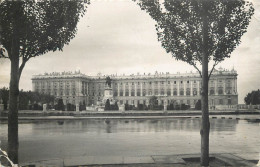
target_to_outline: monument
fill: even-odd
[[[104,95],[103,100],[102,98],[99,102],[98,100],[96,107],[95,105],[95,110],[100,111],[104,111],[105,109],[105,105],[108,100],[110,104],[110,105],[114,105],[115,104],[115,100],[113,96],[113,90],[111,86],[111,81],[112,81],[110,77],[108,75],[106,78],[106,82],[104,91]]]
[[[102,102],[104,105],[108,99],[110,103],[110,104],[114,104],[115,102],[115,101],[113,97],[113,91],[111,87],[111,79],[108,75],[108,77],[106,77],[106,84],[104,92],[104,96]]]

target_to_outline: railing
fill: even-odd
[[[249,110],[258,109],[258,110],[260,109],[260,105],[249,105],[243,104],[239,104],[237,105],[216,105],[215,108],[217,110],[244,110],[242,109]]]

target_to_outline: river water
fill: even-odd
[[[106,121],[103,119],[68,120],[60,121],[55,120],[45,121],[41,121],[19,122],[19,161],[20,163],[59,158],[65,158],[81,156],[138,156],[157,155],[200,153],[200,118],[169,118],[155,119],[110,119]],[[260,127],[259,123],[249,122],[245,120],[227,119],[210,119],[211,126],[210,129],[210,153],[246,153],[250,152],[259,153],[260,149]],[[7,124],[2,123],[0,129],[1,148],[6,150],[7,144]]]

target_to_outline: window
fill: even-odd
[[[215,93],[213,88],[211,89],[210,90],[210,95],[213,95]]]
[[[189,83],[189,81],[186,82]]]
[[[182,87],[180,90],[180,95],[184,95],[184,89]]]
[[[218,89],[218,94],[221,95],[223,94],[223,89],[224,88],[220,87]]]
[[[175,88],[173,92],[173,95],[177,95],[177,89]]]
[[[187,88],[186,91],[186,95],[189,96],[190,96],[190,88]]]
[[[197,95],[197,89],[195,87],[193,90],[193,95]]]
[[[170,96],[171,95],[171,91],[169,90],[167,90],[167,95]]]
[[[223,103],[223,99],[219,99],[219,104],[222,105]]]
[[[164,95],[164,89],[162,89],[160,93],[162,95]]]

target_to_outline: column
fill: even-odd
[[[142,83],[143,82],[139,83],[141,84],[140,88],[141,86],[140,92],[140,96],[143,96],[143,92],[142,85],[143,87]]]
[[[137,96],[137,86],[136,82],[134,83],[135,89],[135,96]]]
[[[173,96],[173,82],[169,83],[171,84],[171,96]]]
[[[197,81],[197,96],[200,96],[200,81]]]
[[[193,96],[193,81],[190,81],[190,96]]]
[[[218,95],[217,86],[217,79],[215,79],[214,82],[215,86],[214,84],[215,88],[215,95]]]
[[[123,83],[123,96],[125,96],[125,83]]]
[[[235,78],[235,94],[237,94],[237,78]]]
[[[69,82],[69,94],[71,97],[73,93],[72,86],[72,82]],[[84,87],[84,82],[83,85]],[[81,87],[82,89],[82,84]],[[84,92],[84,91],[83,90],[83,92]]]
[[[184,92],[184,96],[186,96],[186,81],[183,81],[183,86]]]
[[[164,85],[164,94],[166,97],[167,93],[167,86],[165,85],[169,85],[168,84],[167,80]]]
[[[88,89],[89,85],[89,83],[87,83],[87,95],[89,95]]]
[[[223,89],[224,91],[224,95],[226,95],[226,81],[224,80]]]
[[[161,95],[160,84],[161,84],[159,80],[157,83],[158,83],[158,95]]]
[[[82,85],[81,86],[81,81],[79,79],[78,84],[79,82],[78,87],[79,85],[78,92],[79,90],[78,94],[80,97],[81,93]]]
[[[178,79],[177,84],[177,96],[181,95],[180,94],[179,91],[180,81]]]
[[[130,90],[131,86],[130,85],[132,84],[128,83],[129,95],[130,97],[131,95],[131,88]]]
[[[152,95],[155,95],[154,88],[154,82],[152,82]]]
[[[120,85],[121,84],[117,83],[118,87],[118,96],[120,96]]]

